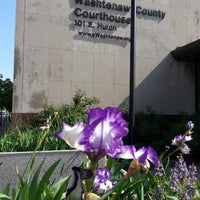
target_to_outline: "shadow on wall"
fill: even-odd
[[[195,68],[193,63],[188,64],[183,62],[177,62],[169,53],[154,69],[151,73],[147,76],[137,85],[136,85],[134,97],[135,97],[135,112],[144,110],[148,106],[152,107],[155,112],[159,114],[177,114],[181,112],[181,111],[190,113],[194,111],[195,107],[195,100],[194,102],[195,94]],[[128,111],[129,97],[127,97],[119,106],[119,108]],[[143,66],[144,71],[146,66]]]

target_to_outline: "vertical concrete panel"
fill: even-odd
[[[129,80],[130,76],[129,78],[130,64],[130,57],[127,55],[121,55],[119,56],[115,56],[114,69],[114,78],[113,80],[114,84],[121,84],[125,86],[125,84],[128,89],[129,87]],[[121,100],[121,98],[120,97],[118,103],[119,104]]]
[[[27,0],[17,0],[16,7],[16,11],[19,12],[24,12],[25,5],[25,1]]]
[[[67,81],[60,81],[56,80],[52,81],[52,80],[48,82],[48,105],[57,105],[68,104],[70,103],[72,98],[71,93],[72,87],[72,83]]]
[[[75,82],[92,83],[93,83],[93,73],[94,61],[94,57],[92,53],[88,53],[84,52],[85,53],[79,52],[73,52],[73,60],[72,77],[72,81]]]
[[[29,13],[33,13],[39,15],[44,15],[49,16],[50,14],[50,5],[51,1],[47,0],[26,0],[26,12]]]
[[[15,51],[14,58],[14,76],[13,95],[13,99],[12,112],[17,113],[21,113],[22,111],[22,102],[23,91],[22,87],[23,77],[24,55],[24,19],[25,13],[24,9],[25,5],[25,1],[23,0],[18,0],[16,4],[16,17],[15,36],[15,48],[14,53]]]
[[[153,34],[152,30],[150,30],[138,27],[136,31],[136,43],[137,41],[136,45],[137,49],[136,47],[136,56],[139,57],[145,57],[149,58],[153,57],[153,53],[152,49],[153,45]]]
[[[51,81],[61,81],[65,82],[68,81],[68,82],[72,81],[72,76],[73,58],[73,52],[65,50],[59,49],[49,49],[49,64],[48,75],[48,79]]]
[[[115,105],[114,104],[114,86],[111,84],[95,84],[94,87],[94,96],[97,96],[95,97],[100,98],[101,103],[102,107],[111,106]]]
[[[50,21],[49,26],[49,31],[48,35],[49,37],[48,44],[49,48],[66,49],[67,49],[67,45],[73,41],[72,35],[69,32],[69,22],[67,21],[66,16],[64,17],[50,17],[49,20]]]
[[[96,54],[95,56],[94,54],[94,84],[111,84],[113,83],[114,73],[114,67],[115,69],[114,63],[114,59],[113,55]]]
[[[26,19],[25,26],[25,45],[31,46],[48,47],[49,43],[49,17],[45,15],[39,15],[26,13],[25,21]]]
[[[87,19],[87,12],[104,12],[110,15],[115,15],[127,18],[130,18],[130,12],[125,12],[108,9],[99,8],[77,4],[75,0],[17,0],[15,71],[14,88],[14,102],[13,104],[14,112],[37,112],[42,109],[44,104],[61,104],[65,102],[69,102],[77,89],[85,90],[88,96],[95,96],[101,99],[100,106],[104,107],[108,105],[117,106],[121,104],[129,95],[129,78],[130,48],[129,50],[130,25],[123,23],[116,23],[100,19]],[[199,25],[200,25],[199,0],[138,0],[137,3],[143,10],[143,14],[137,14],[136,23],[136,48],[135,85],[136,110],[144,109],[148,105],[152,106],[155,111],[169,114],[177,113],[181,110],[192,112],[194,108],[190,105],[194,102],[194,74],[193,70],[188,69],[188,65],[182,63],[178,63],[169,56],[170,51],[196,39],[200,36]],[[166,13],[163,19],[158,16],[148,16],[146,12],[151,11]],[[130,2],[119,0],[110,0],[106,2],[130,6]],[[100,27],[103,25],[111,25],[111,30]],[[78,16],[82,11],[86,11],[84,16]],[[80,8],[79,13],[75,13],[75,8]],[[104,33],[104,38],[97,35]],[[177,99],[174,104],[173,98]],[[125,38],[128,40],[123,40],[119,38]],[[42,102],[37,100],[42,98]]]
[[[170,38],[169,33],[165,32],[166,31],[159,30],[159,28],[156,29],[154,29],[156,30],[152,32],[152,58],[157,58],[161,59],[163,58],[164,60],[165,56],[169,53],[169,40]]]
[[[113,93],[114,99],[113,100],[115,105],[117,105],[124,110],[128,111],[129,107],[128,102],[129,95],[126,94],[129,94],[129,87],[127,87],[127,84],[115,84],[113,89]],[[119,98],[115,98],[116,96]]]
[[[15,49],[14,64],[14,77],[13,94],[13,99],[12,112],[21,113],[22,111],[22,101],[23,89],[22,85],[23,77],[23,62],[24,64],[23,57],[23,46],[19,45],[15,45]]]
[[[171,76],[169,80],[170,95],[168,96],[168,100],[170,104],[171,113],[173,110],[180,111],[187,110],[187,106],[186,87],[186,77],[184,72],[185,70],[185,63],[180,63],[182,64],[177,64],[173,66],[174,67],[170,69],[170,72]]]
[[[23,110],[26,112],[37,112],[47,104],[47,95],[48,77],[49,57],[49,53],[47,48],[35,47],[26,47],[24,57],[25,57],[24,62],[24,69],[23,90],[25,91],[23,95]]]
[[[50,16],[59,17],[66,17],[64,18],[68,19],[68,15],[69,17],[72,11],[70,10],[72,6],[73,6],[75,1],[73,0],[67,0],[69,1],[63,0],[51,1],[47,0],[50,8]]]
[[[16,20],[15,35],[15,45],[23,45],[24,39],[24,27],[25,29],[24,24],[24,12],[22,11],[18,11],[17,9],[16,14]]]

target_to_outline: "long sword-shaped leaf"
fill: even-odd
[[[43,193],[45,184],[49,183],[50,179],[51,176],[58,164],[59,164],[60,160],[57,161],[49,168],[48,169],[45,173],[40,181],[40,183],[39,183],[37,191],[35,195],[35,200],[38,199],[40,199],[41,194]]]
[[[0,199],[3,200],[10,200],[12,199],[8,196],[4,194],[0,194]]]
[[[42,161],[34,175],[30,184],[29,193],[29,200],[35,200],[35,196],[38,189],[38,182],[41,171],[42,168],[45,160],[44,158],[43,161]]]
[[[61,180],[56,183],[55,187],[58,188],[58,189],[55,194],[54,199],[55,200],[61,200],[63,195],[66,191],[67,186],[69,182],[70,176],[67,177]]]

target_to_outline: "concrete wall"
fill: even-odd
[[[40,111],[45,104],[55,104],[70,103],[75,91],[78,89],[86,90],[87,96],[95,96],[99,98],[101,102],[100,106],[104,107],[109,105],[114,106],[118,106],[126,100],[129,94],[129,70],[130,54],[129,42],[120,40],[91,38],[78,35],[78,31],[96,32],[128,37],[130,32],[130,25],[119,23],[102,23],[116,26],[116,30],[97,30],[95,27],[99,21],[91,20],[94,27],[81,27],[75,26],[75,20],[82,19],[74,15],[75,8],[79,7],[74,0],[17,0],[16,32],[15,45],[15,60],[13,106],[13,113],[32,113]],[[135,111],[143,110],[148,105],[159,113],[170,114],[176,114],[181,111],[189,112],[193,112],[195,104],[194,99],[195,95],[194,80],[194,67],[192,63],[187,64],[175,61],[169,52],[177,47],[193,41],[199,38],[200,34],[200,26],[199,22],[200,8],[200,4],[199,0],[137,0],[137,5],[144,9],[158,11],[165,13],[164,18],[141,14],[137,14],[136,25],[136,57],[135,80]],[[84,5],[82,9],[87,11],[91,10],[95,12],[104,11],[109,14],[129,18],[131,12],[125,12],[93,8]],[[107,1],[108,2],[130,6],[130,1],[114,0]],[[87,18],[82,20],[88,23]]]
[[[78,19],[73,13],[77,6],[74,0],[55,0],[51,1],[31,0],[17,0],[17,6],[15,50],[14,97],[13,113],[30,112],[35,112],[40,111],[43,106],[47,104],[55,104],[70,103],[74,94],[77,89],[85,90],[88,96],[95,96],[101,99],[101,105],[118,105],[127,96],[129,79],[128,71],[129,67],[129,42],[114,40],[96,39],[78,36],[76,31],[85,29],[74,26],[74,21]],[[118,25],[115,34],[129,37],[129,26],[124,26]],[[127,18],[130,14],[123,13]],[[106,31],[106,33],[111,33],[114,31]],[[110,1],[113,2],[121,2],[119,1]]]
[[[161,1],[157,0],[147,1],[149,0],[141,0],[136,2],[144,8],[152,8],[166,12],[164,20],[156,20],[150,17],[137,17],[136,48],[136,70],[135,74],[136,80],[136,106],[135,104],[136,110],[141,110],[147,105],[152,106],[152,108],[158,112],[166,114],[176,114],[182,111],[189,112],[193,112],[195,108],[195,80],[194,63],[188,63],[178,62],[173,59],[169,52],[176,48],[182,46],[199,38],[200,34],[199,30],[200,26],[199,18],[200,10],[199,8],[200,2],[195,0],[188,1],[172,0]]]

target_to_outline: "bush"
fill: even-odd
[[[60,150],[69,149],[65,142],[61,140],[57,140],[54,136],[54,134],[57,130],[61,129],[62,123],[65,122],[68,124],[73,125],[78,121],[82,121],[86,122],[87,118],[87,110],[95,106],[100,101],[95,97],[89,97],[91,98],[86,97],[86,93],[80,90],[78,90],[73,98],[72,103],[68,105],[54,106],[47,106],[32,120],[30,124],[14,131],[10,130],[6,132],[0,140],[0,152],[4,152],[27,151],[32,151],[38,146],[38,150]]]
[[[30,125],[15,131],[9,131],[0,139],[0,152],[13,151],[33,151],[38,144],[40,144],[39,150],[59,150],[70,149],[63,140],[58,140],[54,137],[54,133],[61,128],[63,121],[72,126],[77,122],[80,121],[86,122],[87,118],[87,111],[97,105],[100,101],[95,97],[86,98],[86,93],[80,90],[75,93],[73,100],[69,105],[53,106],[46,106],[33,120]],[[166,145],[170,145],[171,139],[174,135],[181,134],[186,131],[185,124],[192,119],[195,125],[193,137],[193,141],[191,145],[190,159],[197,159],[200,152],[199,146],[200,136],[198,133],[200,132],[200,112],[196,112],[192,115],[185,113],[181,113],[175,116],[168,116],[156,114],[151,107],[147,107],[145,111],[138,112],[135,116],[134,139],[134,143],[136,147],[140,147],[142,144],[147,146],[150,145],[158,152],[163,152]],[[123,139],[126,144],[130,144],[130,136]],[[127,112],[124,117],[128,122],[128,113]],[[42,127],[47,130],[41,131],[39,127]]]
[[[191,150],[189,158],[192,159],[197,159],[200,152],[199,146],[200,142],[200,134],[199,136],[200,128],[200,112],[196,112],[193,114],[181,113],[178,115],[159,115],[154,112],[152,108],[148,107],[145,111],[143,111],[136,113],[135,118],[134,136],[133,137],[135,146],[140,147],[142,144],[147,146],[150,145],[158,152],[162,152],[165,150],[165,146],[171,144],[171,139],[174,135],[183,134],[186,130],[185,124],[189,121],[193,121],[195,125],[193,132],[194,132],[193,137],[193,141],[191,144]],[[124,139],[125,144],[130,144],[130,140],[129,136]],[[128,113],[126,113],[126,119],[128,122]],[[185,157],[188,158],[187,154]]]
[[[31,122],[32,127],[38,128],[38,124],[43,125],[47,123],[50,123],[50,128],[52,132],[53,132],[61,128],[62,123],[65,122],[70,125],[73,126],[76,122],[81,121],[82,121],[86,122],[87,118],[87,111],[95,106],[99,103],[99,99],[95,98],[97,97],[93,97],[87,98],[86,93],[80,90],[77,90],[73,98],[71,104],[67,105],[55,106],[48,106],[44,107],[44,110],[37,115],[35,119]]]
[[[49,131],[36,131],[31,129],[27,129],[12,131],[6,132],[2,138],[0,140],[0,152],[10,152],[29,151],[33,151],[38,145],[38,150],[42,151],[43,150],[59,150],[69,148],[64,141],[59,141],[55,138],[54,137],[53,133]]]

